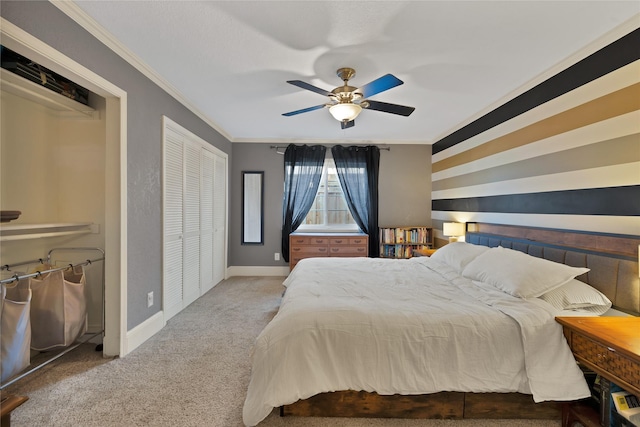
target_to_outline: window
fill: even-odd
[[[324,163],[322,176],[314,202],[304,221],[298,229],[301,231],[314,231],[312,230],[325,231],[331,230],[340,231],[358,231],[359,229],[352,216],[347,205],[337,173],[335,164],[333,158],[327,158]]]

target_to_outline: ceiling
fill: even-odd
[[[355,143],[432,143],[524,90],[560,64],[569,57],[580,58],[581,50],[613,29],[632,19],[632,26],[640,24],[640,1],[263,1],[80,1],[75,2],[74,10],[84,18],[88,15],[112,36],[118,49],[152,71],[155,80],[233,142],[326,142],[345,141]],[[416,107],[410,118],[365,109],[356,120],[355,127],[343,130],[326,108],[285,118],[282,113],[322,104],[328,100],[325,96],[287,84],[286,80],[301,80],[329,91],[342,84],[335,71],[342,66],[356,68],[356,75],[349,84],[358,87],[390,72],[405,84],[370,97],[374,100]]]

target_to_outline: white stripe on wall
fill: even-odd
[[[636,185],[640,182],[640,162],[631,163],[572,171],[496,182],[437,191],[432,191],[432,199],[442,199],[491,196],[509,194],[518,194],[568,190]]]

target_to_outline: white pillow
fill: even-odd
[[[579,275],[588,272],[589,268],[577,268],[535,257],[516,250],[499,247],[495,247],[488,250],[478,256],[464,268],[462,275],[473,280],[485,282],[511,295],[522,298],[534,298],[560,286]]]
[[[575,279],[573,279],[557,288],[545,293],[540,296],[540,298],[559,310],[575,310],[586,311],[598,315],[602,315],[611,308],[612,303],[606,296],[596,289],[585,283]]]
[[[481,246],[465,242],[452,242],[440,248],[430,256],[431,259],[435,259],[454,268],[459,272],[463,270],[466,265],[479,255],[490,249],[485,246]]]

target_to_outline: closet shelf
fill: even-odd
[[[61,115],[71,118],[97,119],[99,113],[93,108],[60,94],[54,92],[44,87],[15,74],[1,67],[0,72],[1,90],[35,102],[45,106]]]
[[[82,222],[74,223],[52,223],[30,224],[6,224],[0,225],[0,241],[24,240],[48,237],[55,237],[78,234],[98,233],[98,224]]]

